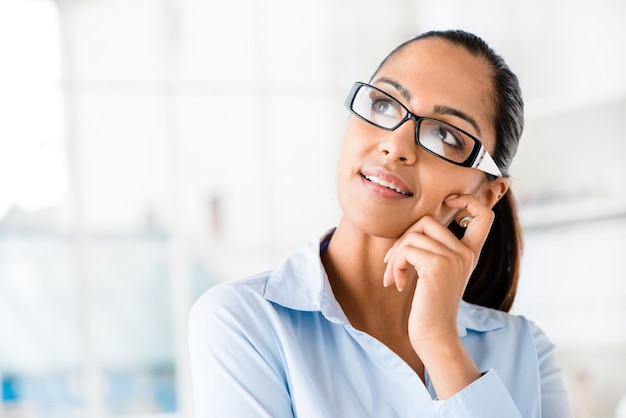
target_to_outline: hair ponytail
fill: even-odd
[[[514,196],[510,190],[505,195],[493,208],[495,215],[494,223],[484,245],[477,265],[471,276],[463,298],[467,302],[503,311],[508,312],[513,304],[516,293],[519,275],[523,238],[517,215],[517,205]]]

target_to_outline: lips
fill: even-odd
[[[408,187],[397,177],[387,173],[377,170],[373,172],[361,172],[361,176],[368,181],[379,185],[383,187],[391,190],[401,195],[409,197],[413,195],[412,193],[408,191]]]

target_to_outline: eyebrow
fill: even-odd
[[[385,83],[390,85],[399,92],[402,96],[402,97],[408,101],[410,101],[412,97],[409,91],[403,86],[399,83],[392,79],[384,77],[380,77],[373,81],[373,83],[380,82]]]
[[[455,116],[470,123],[480,137],[481,131],[476,120],[464,112],[460,111],[460,110],[443,105],[434,105],[433,111],[435,114]],[[381,77],[374,80],[373,83],[379,82],[391,85],[396,90],[400,93],[405,100],[410,101],[412,97],[410,91],[395,80],[385,77]]]
[[[475,119],[463,112],[457,109],[442,105],[435,105],[433,110],[435,114],[447,115],[451,115],[462,119],[466,121],[471,124],[476,131],[479,136],[481,133],[479,126]]]

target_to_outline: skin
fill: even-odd
[[[407,362],[424,381],[426,369],[440,400],[450,397],[480,377],[480,373],[464,347],[456,327],[456,319],[462,296],[494,218],[491,209],[508,188],[508,180],[502,177],[490,182],[480,170],[457,166],[428,153],[414,142],[415,124],[411,120],[394,131],[384,131],[351,115],[346,126],[339,163],[337,189],[343,215],[322,260],[336,297],[353,326],[377,338]],[[445,121],[479,137],[490,153],[494,150],[491,71],[485,60],[473,56],[464,49],[441,39],[422,39],[408,45],[391,57],[370,83],[396,97],[415,114]],[[446,227],[452,220],[457,222],[465,216],[471,216],[472,220],[462,240],[458,240]],[[393,183],[408,194],[401,194],[367,180],[363,174],[377,176]],[[474,121],[476,126],[457,114],[441,111],[442,107],[462,112]]]

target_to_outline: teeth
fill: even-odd
[[[409,193],[402,190],[398,188],[398,187],[391,183],[389,183],[377,177],[373,176],[364,176],[366,179],[372,182],[395,191],[401,194],[405,195],[409,195]]]

